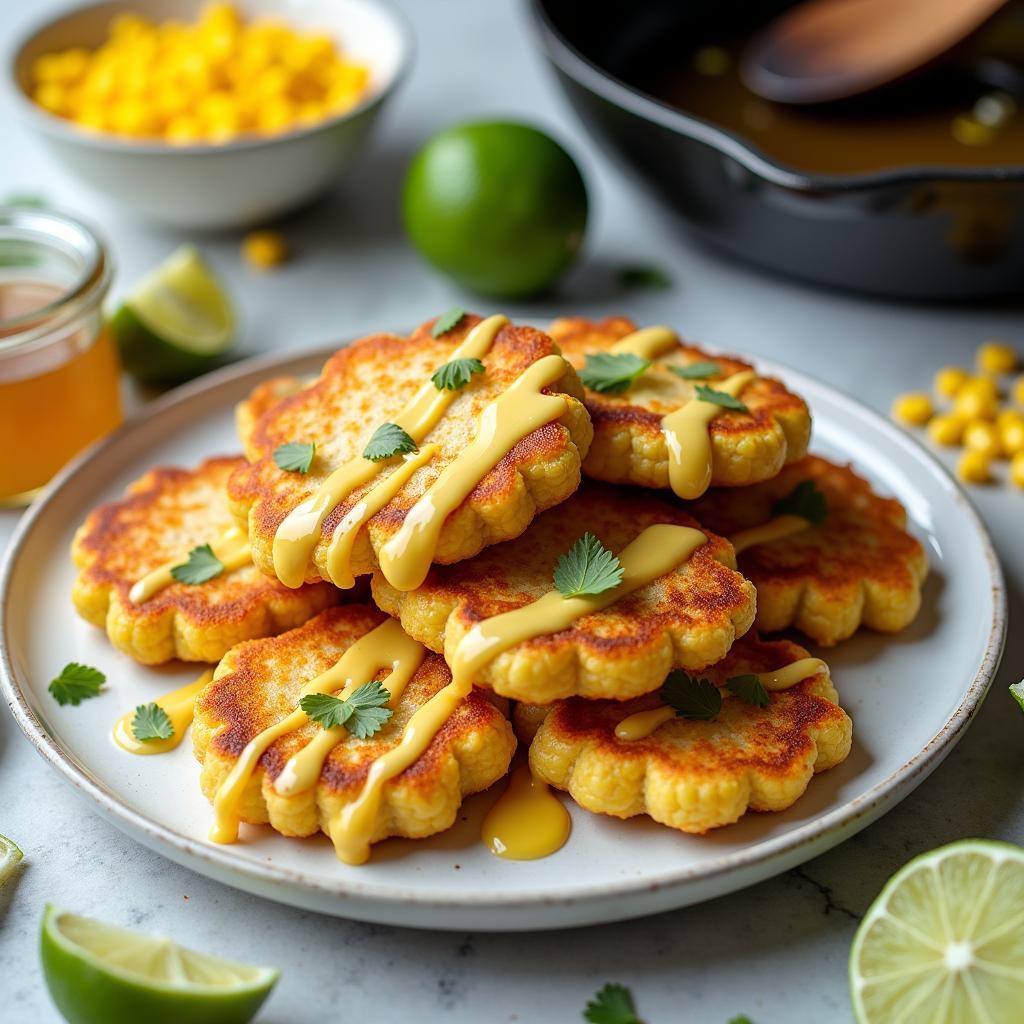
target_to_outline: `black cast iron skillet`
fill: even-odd
[[[577,114],[597,141],[637,172],[704,237],[742,257],[783,272],[835,286],[895,296],[949,298],[1024,294],[1024,166],[965,168],[925,166],[846,175],[814,174],[787,167],[760,153],[741,136],[687,114],[629,85],[630,68],[664,38],[686,39],[690,50],[762,23],[788,4],[773,0],[530,0],[544,50]]]

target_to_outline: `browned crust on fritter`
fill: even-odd
[[[741,397],[750,412],[724,411],[711,424],[713,484],[727,486],[742,486],[774,476],[784,464],[800,458],[806,451],[810,433],[810,416],[806,403],[775,378],[759,377],[744,389]],[[680,407],[678,399],[664,400],[653,394],[639,399],[636,386],[621,396],[585,390],[585,403],[594,423],[595,439],[584,468],[587,475],[613,483],[630,483],[668,488],[667,467],[661,430],[661,418]],[[586,355],[606,351],[638,326],[627,317],[610,317],[598,322],[581,317],[565,317],[555,320],[549,330],[568,360],[578,369],[584,366]],[[721,379],[755,367],[738,357],[710,352],[682,341],[673,359],[680,363],[713,361],[722,368]],[[623,461],[631,445],[632,458]]]
[[[258,457],[259,452],[252,441],[256,425],[262,417],[282,400],[298,392],[310,383],[310,380],[288,375],[282,375],[262,382],[253,389],[248,397],[237,404],[235,408],[236,431],[245,453],[249,457]]]
[[[749,628],[754,616],[754,589],[734,569],[734,556],[727,540],[705,531],[709,539],[681,568],[602,610],[584,616],[568,629],[527,641],[494,658],[476,681],[509,698],[543,702],[575,694],[628,698],[657,688],[671,667],[701,668],[722,658],[735,638]],[[522,536],[454,566],[434,566],[421,588],[403,594],[390,586],[379,571],[373,575],[372,590],[378,606],[399,618],[408,633],[435,651],[444,651],[450,660],[461,638],[479,621],[526,605],[551,589],[554,563],[584,532],[591,531],[612,551],[620,551],[648,526],[661,523],[700,528],[678,505],[647,493],[587,481],[570,499],[540,516]]]
[[[296,708],[302,685],[332,666],[350,645],[386,619],[378,610],[356,604],[329,609],[295,630],[270,639],[240,644],[221,661],[213,680],[197,700],[193,732],[196,755],[203,764],[202,788],[211,799],[248,742],[264,729],[283,719]],[[489,786],[506,771],[516,744],[508,721],[481,691],[474,690],[440,729],[420,758],[385,786],[385,811],[374,840],[393,834],[422,836],[452,824],[461,796]],[[363,740],[349,735],[329,754],[314,794],[298,794],[287,799],[275,793],[273,784],[288,760],[321,730],[313,721],[277,740],[262,756],[242,800],[243,820],[257,824],[268,822],[284,834],[307,835],[326,827],[331,812],[358,796],[373,761],[397,744],[405,724],[416,710],[452,680],[442,658],[429,653],[406,688],[392,719],[373,737]],[[451,792],[454,772],[457,794]]]
[[[187,660],[215,661],[236,643],[293,627],[339,599],[339,592],[324,583],[292,591],[248,565],[195,586],[174,582],[139,605],[128,599],[131,586],[149,571],[174,558],[185,559],[194,546],[215,541],[232,523],[224,491],[228,476],[245,461],[236,455],[209,458],[193,470],[166,466],[153,468],[129,487],[125,498],[96,507],[77,531],[71,553],[79,572],[72,592],[75,605],[82,617],[106,630],[113,644],[144,663],[159,663],[175,657]]]
[[[258,422],[251,435],[251,463],[234,474],[228,488],[236,518],[247,524],[257,565],[272,573],[272,539],[281,522],[296,504],[308,497],[333,469],[361,453],[374,429],[395,414],[481,319],[467,314],[455,329],[435,340],[430,320],[407,337],[374,333],[332,355],[317,382],[276,404]],[[468,558],[487,545],[519,535],[536,513],[566,498],[579,484],[579,465],[593,436],[576,374],[567,364],[565,375],[545,392],[566,395],[566,414],[525,437],[489,472],[445,522],[434,559],[440,564]],[[397,531],[411,507],[472,438],[480,412],[538,359],[559,351],[549,336],[533,328],[508,324],[499,331],[485,362],[487,373],[474,376],[424,443],[440,443],[442,452],[414,473],[398,494],[359,534],[353,551],[352,568],[356,575],[369,573],[377,561],[375,552]],[[386,477],[394,467],[388,464],[372,483],[356,490],[326,519],[307,579],[324,578],[327,545],[339,522],[370,487]],[[317,441],[317,458],[309,475],[281,472],[273,462],[272,453],[283,442]]]
[[[758,627],[767,632],[794,626],[826,647],[850,636],[861,624],[887,633],[901,630],[913,621],[921,604],[921,586],[928,572],[928,558],[921,543],[906,531],[906,512],[896,499],[881,497],[849,466],[838,465],[818,456],[809,456],[786,468],[776,479],[739,491],[713,490],[686,507],[716,530],[729,535],[770,520],[775,503],[803,481],[812,480],[825,495],[829,511],[823,524],[791,537],[748,549],[739,556],[740,568],[758,589]]]
[[[724,692],[722,709],[711,723],[675,717],[644,740],[622,741],[615,736],[615,726],[630,714],[657,706],[660,700],[653,694],[623,704],[574,698],[554,704],[538,728],[530,750],[531,765],[546,782],[568,791],[587,809],[624,818],[643,812],[672,827],[697,834],[737,820],[746,810],[782,810],[801,796],[813,774],[837,765],[849,754],[852,728],[826,672],[821,672],[789,689],[770,694],[770,705],[761,709]],[[727,659],[703,673],[719,686],[739,673],[772,671],[808,655],[804,649],[788,641],[765,642],[751,633],[738,641]],[[524,728],[534,725],[540,709],[524,708]]]

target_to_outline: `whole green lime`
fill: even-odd
[[[526,296],[550,286],[573,261],[582,243],[589,207],[584,179],[572,158],[553,138],[528,125],[495,121],[460,124],[435,135],[415,156],[408,171],[403,191],[403,217],[411,241],[426,260],[471,290],[500,297]]]

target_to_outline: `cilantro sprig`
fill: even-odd
[[[620,394],[626,391],[633,382],[652,365],[650,361],[631,353],[597,353],[586,355],[586,366],[579,371],[579,376],[582,382],[588,389],[604,394]]]
[[[171,575],[176,581],[189,585],[197,585],[217,577],[224,571],[224,565],[214,553],[209,543],[191,549],[187,562],[172,567],[170,571]]]
[[[749,408],[739,399],[725,392],[703,385],[696,385],[696,396],[698,400],[709,402],[730,410],[749,413]]]
[[[815,525],[820,525],[827,516],[828,506],[826,497],[813,480],[805,480],[797,484],[791,492],[777,501],[773,507],[773,515],[795,515],[805,519]]]
[[[587,1004],[582,1017],[591,1024],[642,1024],[636,1014],[635,1006],[630,990],[621,984],[609,983],[601,988]]]
[[[137,706],[131,724],[131,731],[135,739],[141,742],[148,742],[171,739],[174,735],[175,730],[171,719],[163,708],[155,702]]]
[[[374,681],[359,686],[346,700],[327,694],[307,694],[300,699],[299,706],[309,717],[326,729],[341,725],[358,738],[365,739],[377,733],[392,716],[393,711],[385,706],[392,698],[389,692],[380,682]]]
[[[438,390],[458,390],[468,384],[473,374],[485,373],[485,367],[482,361],[476,358],[460,358],[449,361],[437,369],[431,377],[431,381]]]
[[[71,662],[64,666],[59,675],[52,679],[48,685],[48,691],[60,706],[70,705],[77,706],[83,701],[98,696],[106,678],[105,674],[94,667],[79,663]]]
[[[677,376],[685,380],[702,380],[721,375],[722,371],[720,365],[714,362],[704,361],[681,365],[671,365],[667,368]]]
[[[729,678],[726,683],[726,687],[733,694],[749,704],[760,707],[766,707],[771,702],[768,692],[757,674],[749,673]]]
[[[371,461],[380,461],[398,454],[403,454],[417,451],[418,447],[413,438],[401,427],[395,423],[386,422],[377,428],[363,451],[363,457]]]
[[[454,307],[437,317],[431,331],[432,337],[437,338],[456,327],[466,314],[465,310],[458,307]]]
[[[676,715],[694,720],[709,721],[715,718],[721,708],[722,698],[718,687],[709,680],[692,677],[681,670],[673,670],[667,677],[661,689],[661,696],[664,702],[676,710]]]
[[[623,570],[619,560],[609,549],[605,548],[594,534],[587,532],[573,544],[569,551],[560,556],[554,568],[554,583],[557,590],[566,598],[603,593],[621,583]]]
[[[316,450],[316,443],[288,442],[278,447],[273,453],[273,458],[278,468],[288,471],[307,474],[312,466]]]

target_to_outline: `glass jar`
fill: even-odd
[[[119,364],[112,340],[105,328],[101,306],[110,284],[110,263],[103,245],[86,226],[61,212],[25,207],[0,207],[0,505],[26,504],[72,456],[119,425],[122,419]]]

